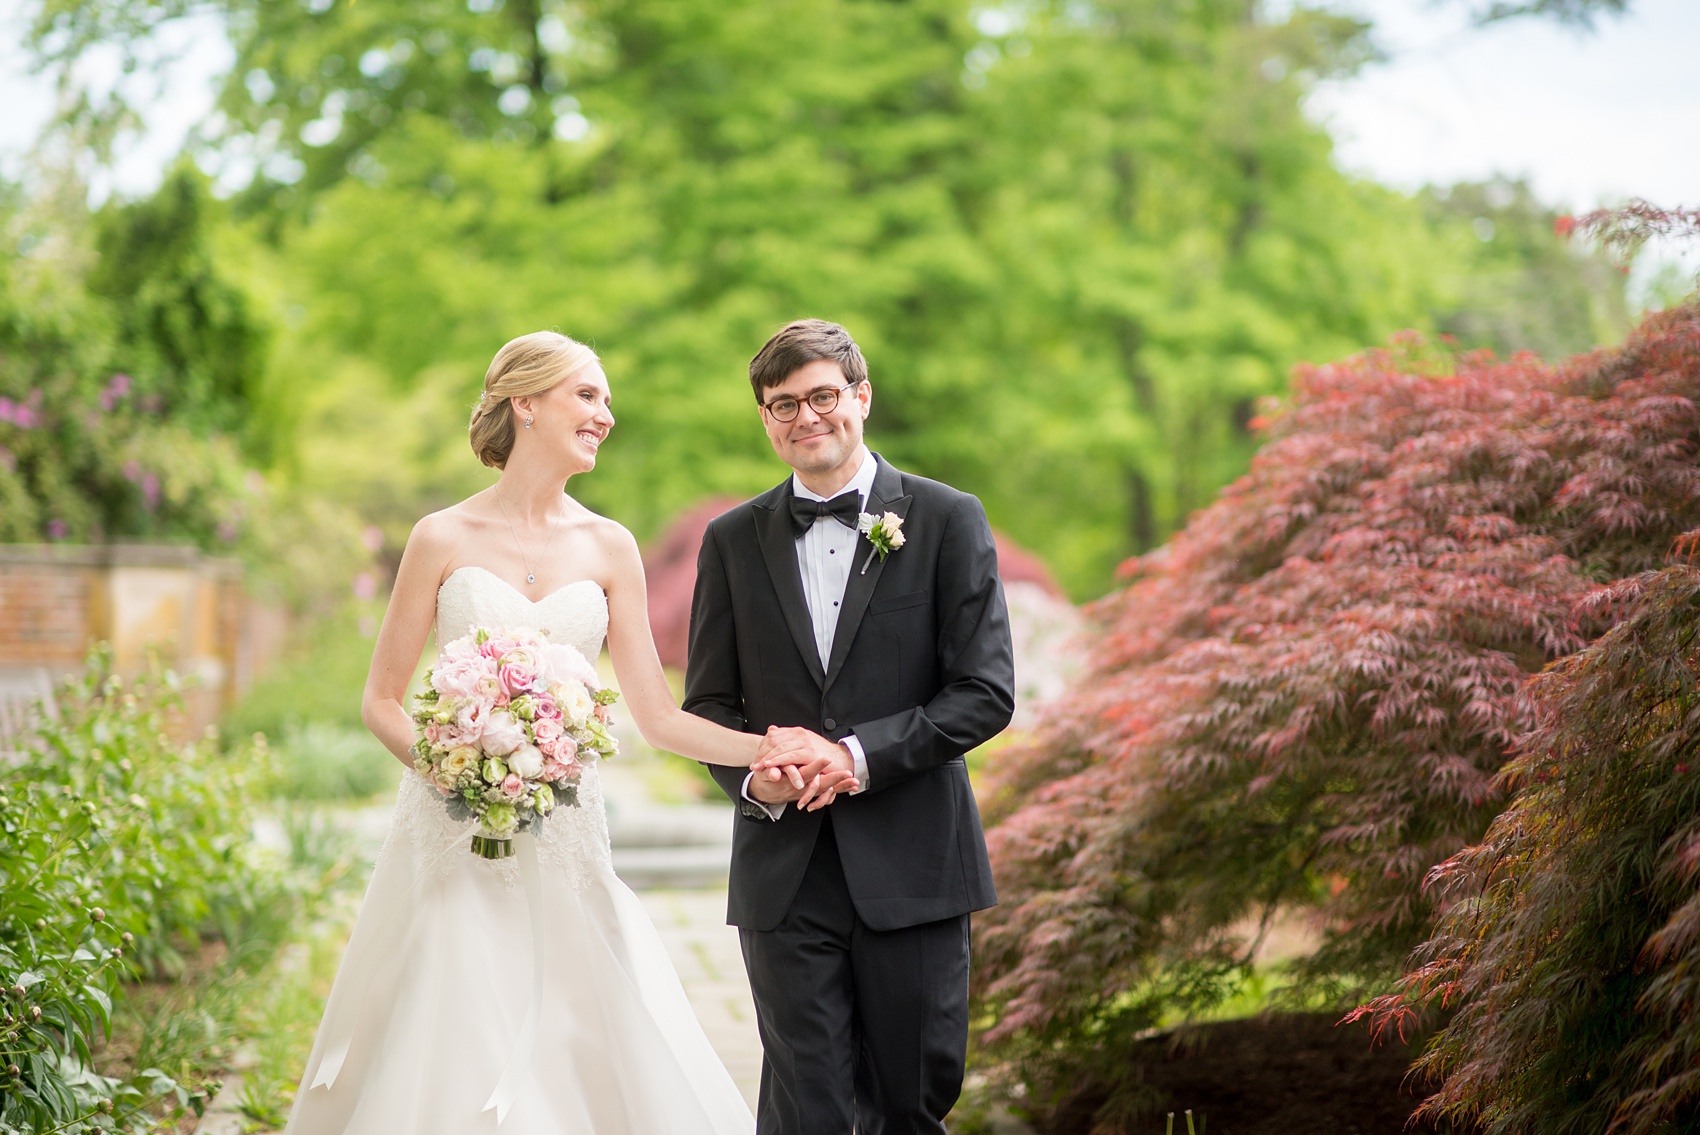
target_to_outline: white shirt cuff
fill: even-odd
[[[757,799],[750,793],[750,785],[755,773],[753,771],[747,774],[742,786],[741,795],[744,799],[764,809],[772,820],[777,821],[783,813],[786,805],[785,803],[771,804]]]
[[[852,795],[867,791],[869,784],[868,766],[865,753],[861,743],[853,732],[840,739],[840,743],[847,748],[853,758],[853,772],[859,786]]]

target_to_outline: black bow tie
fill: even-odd
[[[790,512],[796,533],[799,537],[808,531],[819,517],[829,517],[854,530],[862,510],[860,493],[852,490],[826,501],[804,499],[793,495],[790,499]]]

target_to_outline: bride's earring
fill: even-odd
[[[531,416],[527,416],[525,420],[525,428],[528,429],[532,428],[533,419]]]

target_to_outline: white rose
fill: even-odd
[[[491,713],[479,740],[480,746],[486,754],[500,757],[509,754],[526,742],[526,735],[523,727],[513,715],[505,710],[497,710]]]
[[[524,743],[514,750],[506,760],[512,771],[521,777],[530,780],[541,776],[544,760],[543,755],[537,747],[528,743]]]
[[[564,686],[560,693],[560,704],[564,717],[575,726],[581,727],[587,723],[595,707],[594,699],[580,683],[572,682]]]

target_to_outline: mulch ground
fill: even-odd
[[[1176,1135],[1186,1130],[1183,1112],[1190,1107],[1203,1135],[1384,1135],[1426,1135],[1458,1129],[1406,1124],[1421,1098],[1409,1082],[1408,1065],[1420,1050],[1420,1042],[1372,1045],[1361,1026],[1336,1026],[1336,1016],[1285,1014],[1193,1027],[1182,1033],[1139,1042],[1127,1058],[1142,1067],[1144,1081],[1159,1092],[1164,1101],[1154,1112],[1125,1126],[1126,1135],[1162,1135],[1166,1111],[1174,1111]],[[1090,1135],[1094,1115],[1107,1097],[1102,1087],[1089,1086],[1035,1126],[1044,1135]]]

